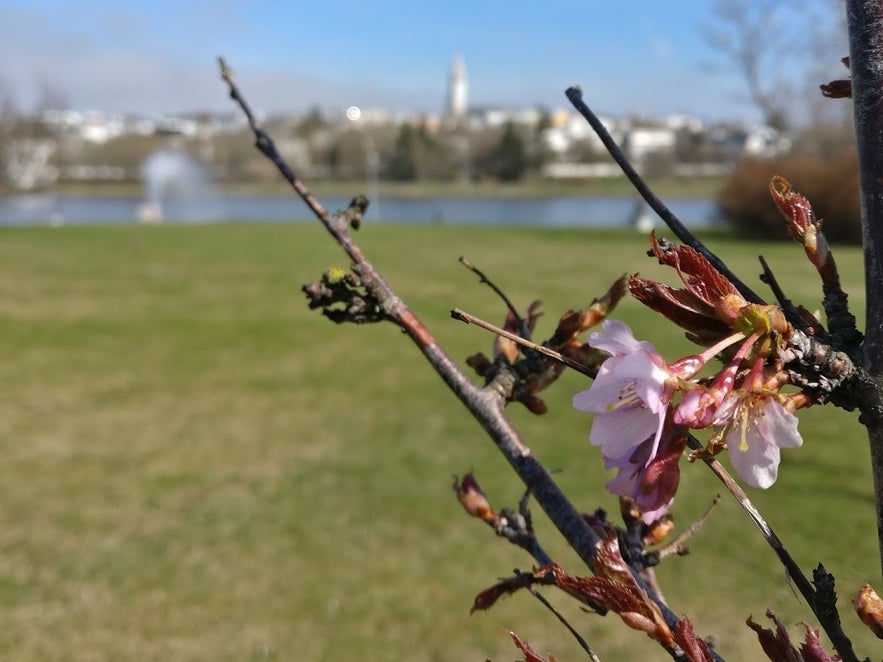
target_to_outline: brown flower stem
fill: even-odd
[[[741,487],[715,458],[708,455],[703,444],[692,435],[688,435],[688,446],[692,449],[700,452],[700,457],[736,499],[740,505],[757,527],[784,567],[790,578],[806,601],[822,628],[828,636],[843,662],[858,662],[858,658],[853,649],[851,641],[842,629],[836,605],[833,601],[819,599],[818,591],[808,579],[782,542],[751,501]]]
[[[883,268],[883,47],[883,0],[846,0],[846,9],[850,48],[850,67],[858,156],[862,230],[865,263],[866,311],[866,335],[864,345],[864,367],[875,386],[873,401],[863,409],[861,420],[868,429],[876,508],[876,519],[881,568],[883,568],[883,393],[880,386],[883,381]]]
[[[723,275],[733,283],[745,299],[754,303],[764,303],[763,299],[733,273],[722,260],[709,250],[677,217],[651,189],[635,169],[599,119],[583,100],[582,91],[578,85],[567,89],[565,93],[572,104],[588,122],[607,150],[640,195],[684,244],[688,245],[700,253]]]

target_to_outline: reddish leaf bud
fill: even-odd
[[[829,251],[826,239],[820,230],[821,223],[816,219],[809,201],[803,196],[793,190],[789,182],[781,176],[774,176],[769,187],[772,198],[786,220],[789,234],[804,247],[806,253],[811,262],[817,267],[823,266],[828,258]]]
[[[883,601],[870,584],[865,584],[858,592],[853,602],[856,611],[860,619],[878,638],[883,639]]]
[[[497,519],[496,514],[478,485],[471,472],[464,475],[462,481],[454,475],[453,488],[459,501],[467,513],[471,516],[481,519],[490,524],[494,525]]]

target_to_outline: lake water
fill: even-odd
[[[562,197],[519,199],[473,198],[459,199],[449,198],[405,199],[389,197],[371,203],[365,221],[379,220],[394,223],[554,227],[626,227],[636,215],[637,204],[634,199],[597,197]],[[141,198],[35,195],[19,195],[0,198],[0,226],[111,224],[129,223],[136,219],[143,202]],[[206,199],[179,199],[167,201],[164,206],[164,216],[167,222],[266,221],[305,221],[313,219],[304,203],[294,196],[240,196],[218,194]],[[715,201],[706,199],[671,199],[665,201],[687,226],[700,227],[717,224],[719,215]],[[350,198],[330,197],[321,200],[330,210],[347,207]]]

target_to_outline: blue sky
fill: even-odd
[[[602,113],[654,115],[687,111],[705,118],[757,118],[745,96],[741,79],[730,71],[702,34],[711,21],[710,0],[680,0],[676,2],[596,0],[537,2],[478,0],[431,3],[371,0],[203,1],[118,2],[39,0],[17,2],[0,1],[0,79],[22,107],[33,103],[42,81],[63,91],[74,108],[157,113],[231,107],[217,78],[215,56],[224,54],[256,108],[268,111],[356,105],[431,112],[441,110],[450,62],[455,53],[464,56],[470,85],[470,104],[567,107],[562,91],[571,84],[581,84],[590,103]],[[830,77],[842,75],[835,67]]]

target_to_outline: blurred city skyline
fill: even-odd
[[[464,59],[468,77],[470,106],[567,107],[563,92],[571,84],[581,84],[591,105],[608,114],[654,116],[687,113],[709,120],[759,121],[760,114],[748,99],[743,79],[706,37],[714,19],[711,1],[687,0],[677,3],[578,1],[516,5],[495,0],[473,3],[457,0],[441,5],[421,7],[420,3],[331,0],[323,2],[135,2],[126,4],[41,0],[26,2],[0,1],[0,84],[18,108],[28,112],[48,93],[63,99],[71,109],[150,114],[228,110],[232,108],[217,75],[216,55],[225,55],[256,107],[265,112],[304,111],[310,108],[381,108],[401,112],[443,113],[451,64],[456,55]],[[830,11],[831,1],[815,0],[803,4],[805,11]],[[835,58],[827,73],[829,79],[844,75]]]

